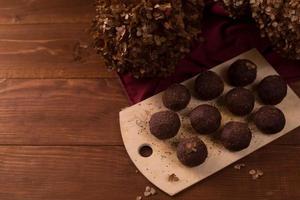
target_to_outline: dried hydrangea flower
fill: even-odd
[[[250,9],[249,0],[223,0],[221,2],[231,17],[234,18],[246,17],[246,16],[250,17]]]
[[[92,29],[92,35],[95,41],[94,45],[97,51],[102,54],[109,69],[115,70],[121,73],[130,73],[137,78],[146,77],[167,76],[174,72],[176,64],[182,58],[189,52],[193,43],[199,39],[199,34],[201,31],[201,23],[204,4],[203,0],[120,0],[96,0],[96,16],[93,22]]]
[[[300,0],[291,0],[287,1],[283,0],[222,0],[223,4],[230,14],[230,15],[234,17],[238,17],[248,15],[243,12],[249,12],[255,21],[260,31],[262,37],[268,37],[268,38],[278,52],[282,55],[288,58],[295,59],[300,59]]]

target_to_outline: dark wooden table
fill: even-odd
[[[128,106],[128,102],[115,75],[106,71],[100,58],[90,49],[85,47],[89,44],[87,29],[94,14],[92,0],[0,0],[0,166],[0,200],[62,200],[133,199],[142,194],[146,186],[151,185],[141,174],[137,173],[124,148],[119,131],[118,114],[121,108]],[[189,200],[226,200],[257,199],[262,200],[279,199],[300,199],[300,128],[240,161],[247,164],[246,168],[239,171],[229,167],[174,197],[174,199]],[[261,179],[253,181],[248,174],[248,169],[262,169],[265,174]],[[150,198],[156,200],[173,199],[159,191],[157,195]],[[300,93],[300,81],[291,85],[294,90]]]

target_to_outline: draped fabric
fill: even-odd
[[[215,4],[205,9],[203,24],[203,35],[205,41],[196,45],[191,52],[186,58],[179,62],[175,72],[172,76],[165,78],[149,78],[138,80],[128,74],[124,75],[119,75],[124,88],[131,103],[133,104],[143,100],[165,89],[172,83],[178,83],[194,76],[200,72],[206,70],[242,53],[253,48],[257,48],[281,76],[288,82],[292,82],[300,79],[300,61],[284,59],[274,51],[268,40],[260,37],[259,31],[252,20],[248,19],[233,20],[227,16],[222,7],[216,4]]]

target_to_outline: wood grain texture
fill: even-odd
[[[118,112],[129,104],[114,73],[106,71],[103,60],[89,47],[90,42],[87,31],[94,14],[93,0],[0,0],[0,80],[0,129],[0,200],[7,200],[107,200],[134,200],[138,195],[142,195],[146,186],[151,185],[141,174],[137,173],[122,144],[118,121]],[[300,127],[289,134],[240,161],[247,164],[246,168],[239,171],[230,166],[200,183],[172,198],[161,192],[148,199],[159,200],[177,199],[182,200],[236,200],[247,199],[267,200],[300,199],[300,192],[298,188],[300,184],[299,164],[300,144]],[[255,181],[251,180],[248,171],[257,168],[262,169],[265,174],[263,178]],[[300,81],[290,85],[300,95]]]
[[[0,0],[0,24],[27,24],[50,23],[67,23],[90,22],[94,14],[93,0]]]
[[[0,2],[0,78],[99,78],[116,77],[114,73],[107,71],[102,58],[90,47],[90,37],[87,31],[89,29],[91,21],[95,13],[94,11],[93,0],[50,0],[4,0]]]
[[[117,79],[96,79],[82,80],[78,79],[62,80],[55,79],[45,80],[32,80],[28,79],[22,80],[21,79],[7,80],[3,79],[0,84],[0,144],[47,145],[121,145],[122,142],[119,130],[118,117],[118,112],[128,105],[127,100],[121,88]]]
[[[108,72],[102,59],[90,46],[90,39],[87,29],[89,28],[89,24],[61,24],[47,25],[0,25],[0,78],[99,78],[116,77],[115,73],[112,72]]]
[[[129,159],[123,147],[10,147],[0,146],[0,160],[1,164],[0,173],[0,199],[7,200],[14,200],[18,199],[27,200],[43,199],[44,200],[64,200],[68,199],[77,200],[93,200],[98,199],[121,200],[126,200],[135,199],[137,195],[142,195],[144,190],[147,185],[152,185],[140,174],[135,172],[135,168]],[[300,192],[298,188],[300,181],[300,175],[298,170],[300,160],[299,156],[300,151],[300,147],[282,146],[268,146],[240,161],[248,166],[240,170],[235,170],[232,165],[212,176],[200,183],[172,198],[159,191],[158,194],[148,199],[159,200],[167,200],[171,199],[186,200],[197,200],[201,199],[210,200],[234,200],[249,199],[263,200],[270,199],[274,200],[291,199],[300,199]],[[253,181],[248,173],[249,169],[262,169],[265,175],[260,179]],[[284,160],[280,161],[282,157]]]
[[[121,109],[128,106],[127,100],[117,79],[46,79],[42,80],[38,79],[3,79],[0,83],[0,144],[19,145],[122,145],[118,121],[118,114]],[[298,129],[276,141],[275,144],[287,144],[300,145],[300,127]]]

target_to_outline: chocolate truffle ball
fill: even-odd
[[[282,111],[279,109],[273,106],[262,106],[254,115],[254,123],[256,124],[257,128],[261,130],[263,132],[269,134],[274,134],[280,132],[284,127],[286,122],[285,117]]]
[[[161,111],[152,115],[149,123],[150,127],[150,130],[151,134],[152,134],[159,139],[163,140],[164,139],[168,139],[174,137],[177,133],[181,125],[181,123],[178,114],[172,111]]]
[[[228,149],[232,151],[238,151],[247,148],[251,142],[252,134],[249,128],[248,127],[247,123],[230,121],[223,128],[220,135],[220,139],[223,145]]]
[[[203,134],[208,134],[212,133],[217,130],[220,126],[221,122],[221,115],[219,111],[216,107],[209,105],[205,104],[197,107],[190,113],[190,121],[192,126],[198,133]]]
[[[268,76],[261,81],[258,86],[258,94],[260,98],[264,104],[275,105],[281,102],[287,94],[287,85],[283,79],[280,76],[276,75],[270,75],[272,76]]]
[[[203,72],[196,78],[195,83],[195,91],[197,95],[198,98],[202,100],[211,100],[221,95],[224,89],[224,84],[222,79],[215,73],[211,71],[205,71],[207,72]]]
[[[243,116],[249,114],[253,110],[255,102],[255,98],[251,91],[247,89],[243,88],[234,88],[227,93],[225,97],[226,104],[229,111],[236,115],[241,116]]]
[[[238,86],[242,87],[252,83],[256,79],[257,71],[257,67],[252,61],[245,59],[240,59],[236,61],[229,67],[229,68],[227,73],[230,84],[234,86]]]
[[[191,95],[188,89],[184,86],[180,84],[172,84],[163,94],[162,99],[164,106],[172,110],[177,111],[184,109],[188,104],[190,102],[191,96]]]
[[[196,137],[193,137],[191,138],[184,139],[178,144],[177,149],[177,156],[180,162],[185,165],[189,167],[193,167],[197,166],[201,164],[206,160],[208,153],[207,148],[204,142],[200,139]]]

